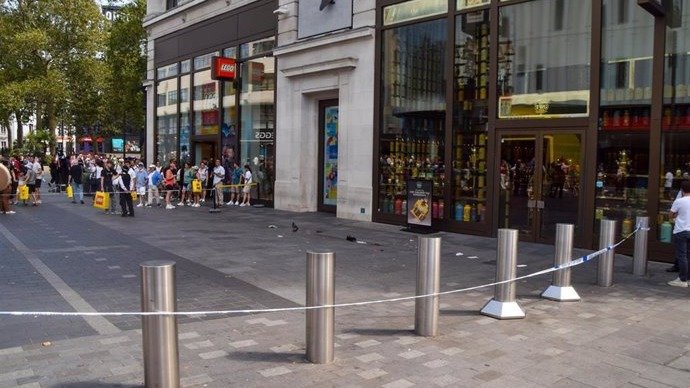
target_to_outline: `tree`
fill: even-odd
[[[7,120],[12,114],[19,120],[28,113],[35,115],[37,131],[53,132],[59,120],[68,125],[77,126],[97,121],[101,104],[101,82],[105,77],[105,68],[98,58],[103,51],[105,20],[94,0],[0,0],[0,50],[3,54],[0,58],[0,120]]]
[[[106,44],[105,59],[108,75],[104,100],[108,102],[103,108],[102,120],[105,128],[109,129],[110,135],[129,133],[136,134],[144,127],[145,121],[144,101],[145,97],[142,86],[146,70],[145,46],[146,42],[146,32],[143,26],[143,20],[146,14],[146,0],[135,0],[122,7],[118,13],[118,17],[112,24],[109,30]]]

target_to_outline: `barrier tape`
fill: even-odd
[[[42,186],[39,193],[34,192],[33,194],[40,194],[41,197],[50,196],[59,196],[66,197],[66,192],[42,191],[44,187]],[[184,190],[180,189],[172,189],[170,190],[158,187],[159,193],[176,192],[180,192]],[[222,185],[218,187],[223,188],[233,188],[231,187],[243,188],[247,185],[243,184],[237,184],[235,185]],[[129,191],[112,191],[114,192],[104,191],[110,194],[116,194],[136,192],[136,189]],[[0,194],[0,196],[12,196],[19,197],[19,192],[14,193],[6,193]],[[216,187],[209,189],[202,189],[202,192],[211,192],[216,191]],[[190,192],[194,194],[200,194],[200,192],[194,192],[190,189],[186,189],[185,192]],[[84,192],[84,195],[89,194],[95,194],[95,192]],[[258,186],[258,183],[251,183],[250,186]],[[146,196],[148,193],[148,186],[147,191]]]
[[[641,230],[649,230],[649,228],[642,228],[638,227],[617,243],[572,260],[567,263],[511,279],[481,285],[435,293],[359,302],[340,303],[329,305],[308,306],[277,308],[202,311],[190,312],[61,312],[39,311],[0,311],[0,316],[191,316],[214,315],[255,314],[263,313],[282,312],[303,311],[328,308],[339,308],[360,306],[405,301],[472,291],[493,286],[514,282],[542,275],[583,264],[602,254],[613,250]]]

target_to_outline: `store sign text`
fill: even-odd
[[[231,81],[236,78],[236,71],[237,67],[236,60],[232,58],[220,57],[217,56],[212,58],[212,79],[217,80],[222,80]]]

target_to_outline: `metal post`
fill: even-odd
[[[613,274],[615,250],[614,249],[610,249],[599,257],[597,269],[597,285],[603,287],[610,287],[613,283]],[[614,244],[615,238],[616,224],[617,222],[613,220],[601,220],[600,239],[600,244],[599,242],[600,249],[610,247]]]
[[[571,285],[571,268],[565,268],[554,272],[552,283],[541,295],[544,298],[557,301],[580,301],[579,295]],[[574,225],[570,224],[562,224],[558,223],[556,229],[554,266],[559,266],[568,263],[572,258],[574,229]]]
[[[221,211],[217,203],[217,192],[218,188],[214,186],[213,190],[212,188],[213,204],[213,206],[210,210],[209,208],[209,213],[220,213]]]
[[[498,282],[515,279],[517,271],[517,253],[518,231],[514,229],[498,229],[496,281]],[[506,283],[495,285],[495,296],[482,308],[481,313],[498,319],[511,319],[524,318],[525,314],[516,301],[516,285],[513,281]]]
[[[636,228],[639,229],[636,234],[634,247],[633,268],[633,274],[636,276],[645,276],[647,272],[648,244],[648,233],[649,217],[638,216],[636,220]]]
[[[333,362],[334,358],[334,307],[311,309],[306,310],[306,348],[308,361],[320,364]],[[335,252],[314,252],[308,251],[307,256],[307,277],[306,306],[313,306],[333,305],[335,301],[334,290],[335,281],[334,276]]]
[[[143,353],[144,357],[145,387],[176,388],[180,387],[177,320],[175,316],[142,316]],[[142,312],[174,312],[176,308],[175,262],[157,260],[144,262],[140,266],[142,283],[141,284],[141,304]]]
[[[417,272],[416,295],[426,295],[440,292],[440,268],[441,246],[441,237],[432,237],[420,236],[419,240]],[[422,336],[427,336],[432,337],[437,335],[439,312],[439,295],[428,297],[415,299],[415,334]]]

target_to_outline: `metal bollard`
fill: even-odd
[[[142,316],[142,328],[145,382],[145,387],[176,388],[180,387],[177,320],[175,316]],[[141,280],[141,306],[142,312],[175,312],[176,306],[175,262],[169,261],[156,260],[140,263]]]
[[[306,348],[308,361],[320,364],[333,362],[334,358],[334,307],[311,309],[306,310]],[[331,252],[307,252],[307,277],[306,306],[332,305],[335,301],[334,290],[335,283],[334,275],[335,253]]]
[[[498,319],[511,319],[524,318],[525,314],[516,301],[516,282],[502,283],[495,286],[495,296],[482,308],[481,313]],[[517,269],[517,253],[518,231],[513,229],[498,229],[496,282],[513,279],[516,277]]]
[[[440,268],[441,246],[441,237],[430,237],[420,236],[418,253],[417,274],[416,295],[424,295],[436,293],[440,292]],[[428,297],[415,299],[415,334],[422,336],[427,336],[432,337],[437,335],[439,312],[439,295]]]
[[[639,228],[635,236],[633,263],[633,274],[636,276],[645,276],[647,272],[648,244],[648,235],[649,217],[638,216],[636,220],[636,228]]]
[[[579,295],[571,285],[571,268],[565,268],[554,272],[552,283],[541,295],[544,298],[556,301],[580,301]],[[556,229],[554,267],[568,263],[572,258],[574,231],[574,225],[570,224],[562,224],[558,223]]]
[[[597,285],[603,287],[610,287],[613,283],[613,276],[615,249],[610,249],[599,257],[597,269]],[[617,222],[613,220],[601,220],[600,240],[599,247],[602,249],[613,245],[615,241],[616,231],[616,226]]]

